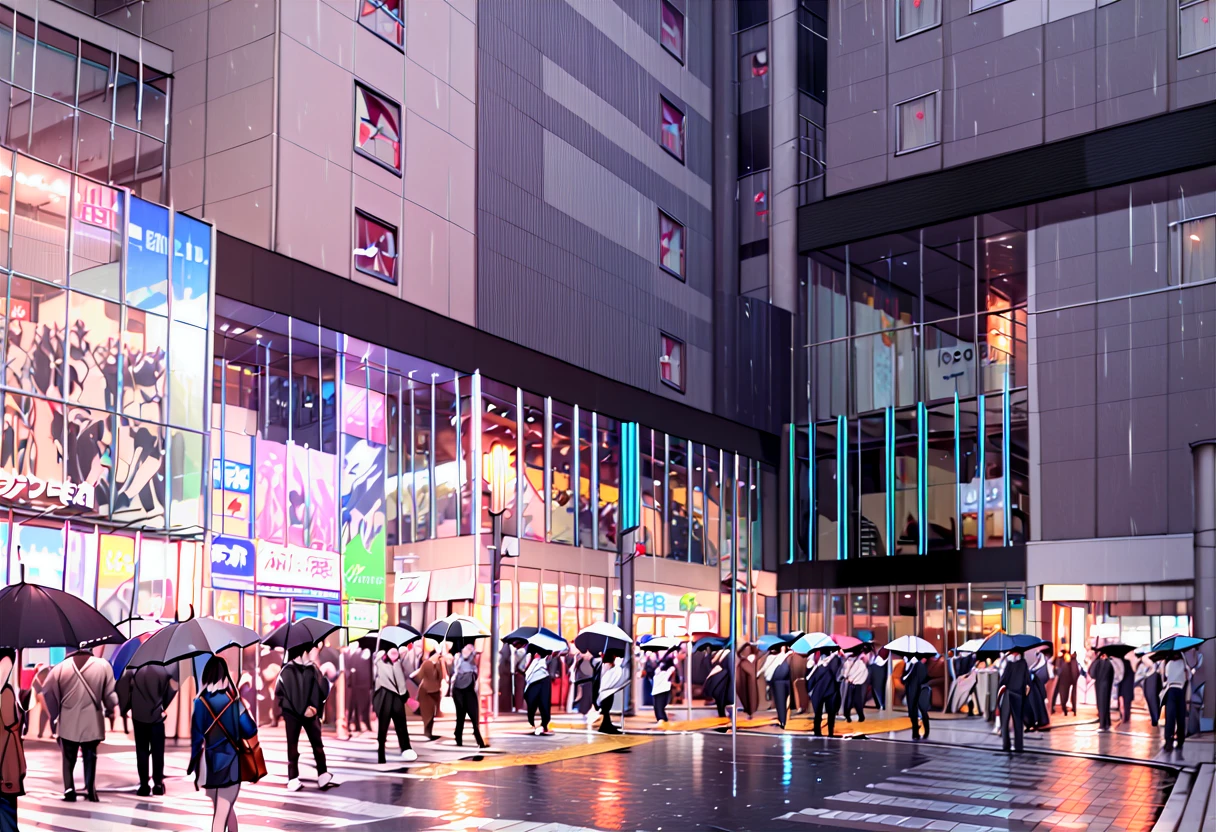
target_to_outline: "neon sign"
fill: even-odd
[[[74,210],[75,220],[112,231],[118,231],[117,191],[98,185],[89,185],[78,190]]]
[[[9,471],[0,470],[0,499],[13,502],[43,504],[59,503],[59,507],[77,507],[90,510],[94,509],[94,487],[88,484],[78,484],[71,481],[44,480],[33,475],[19,474]]]

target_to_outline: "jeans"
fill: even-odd
[[[1017,693],[1012,693],[1007,690],[1004,701],[1001,705],[1001,733],[1003,750],[1007,752],[1012,751],[1019,753],[1023,752],[1024,714],[1024,695]],[[1012,750],[1010,735],[1012,723]]]
[[[0,796],[0,832],[18,832],[17,817],[17,795],[4,794]]]
[[[792,691],[791,681],[785,680],[772,681],[771,689],[779,724],[784,729],[787,720],[790,698]]]
[[[671,696],[670,690],[657,694],[652,694],[654,711],[656,717],[656,721],[666,722],[668,720],[666,708]]]
[[[86,794],[95,791],[95,780],[97,756],[97,751],[100,741],[91,741],[78,743],[60,738],[63,760],[62,771],[65,794],[75,794],[74,769],[78,755],[83,756],[83,764]]]
[[[300,731],[303,729],[312,747],[318,776],[327,772],[326,761],[319,722],[317,718],[307,718],[301,719],[292,714],[285,711],[283,715],[285,721],[288,762],[288,780],[299,779],[299,751],[298,744]]]
[[[452,698],[456,714],[455,741],[458,746],[462,745],[465,720],[468,719],[472,729],[474,737],[479,747],[484,747],[485,743],[480,732],[479,719],[479,706],[475,684],[465,688],[453,688],[452,693]]]
[[[145,723],[134,720],[134,735],[137,758],[137,770],[141,786],[147,786],[149,782],[149,758],[151,758],[152,780],[156,785],[164,785],[165,726],[163,722]]]

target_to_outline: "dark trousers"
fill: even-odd
[[[1057,699],[1062,707],[1065,716],[1069,709],[1069,701],[1071,696],[1072,712],[1076,715],[1077,695],[1077,684],[1073,681],[1058,681],[1053,693],[1051,706],[1051,710],[1054,714]]]
[[[538,711],[540,716],[542,729],[548,731],[551,714],[551,704],[552,688],[549,679],[545,678],[526,688],[524,695],[529,725],[535,727],[535,721]]]
[[[371,730],[370,707],[370,694],[365,690],[351,691],[347,701],[346,713],[347,727],[348,732],[353,732],[359,730]]]
[[[377,732],[378,750],[378,760],[381,764],[386,762],[386,744],[390,721],[395,728],[400,749],[403,751],[411,748],[406,721],[405,700],[400,696],[383,689],[377,700],[377,707],[376,714],[378,722]]]
[[[164,784],[165,727],[163,722],[145,723],[134,720],[134,735],[138,776],[141,786],[149,786],[149,758],[151,762],[152,782],[159,786]]]
[[[860,685],[846,684],[843,699],[843,714],[847,721],[851,721],[850,714],[852,710],[856,711],[859,721],[863,723],[865,719],[864,710],[864,685]]]
[[[719,718],[726,718],[726,712],[727,700],[725,692],[720,696],[715,696],[714,701]]]
[[[479,747],[485,746],[480,730],[479,721],[479,704],[475,684],[465,688],[454,688],[451,693],[456,715],[455,730],[454,734],[456,745],[461,746],[463,742],[464,725],[467,717],[470,723],[474,737]]]
[[[666,708],[670,700],[671,694],[671,690],[653,695],[653,705],[656,718],[656,721],[664,722],[668,720]]]
[[[1007,689],[1004,701],[1001,705],[1001,733],[1003,750],[1007,752],[1011,751],[1010,732],[1012,722],[1013,742],[1012,750],[1019,753],[1023,752],[1024,726],[1024,695],[1016,693],[1010,693]]]
[[[300,718],[284,710],[283,717],[285,723],[288,761],[288,779],[299,779],[299,749],[298,745],[300,730],[304,731],[312,747],[318,776],[325,773],[327,769],[319,718]]]
[[[927,699],[929,695],[926,688],[918,688],[913,692],[909,692],[908,699],[908,711],[911,722],[912,735],[914,739],[920,739],[922,726],[924,738],[928,738],[930,731],[930,722],[928,710],[921,698]]]
[[[1152,728],[1158,727],[1161,709],[1161,700],[1159,691],[1150,689],[1146,686],[1144,690],[1146,705],[1150,716]]]
[[[1186,719],[1187,715],[1185,697],[1183,689],[1177,688],[1171,688],[1165,691],[1165,711],[1164,728],[1165,750],[1172,750],[1176,740],[1178,748],[1182,749],[1186,736]]]
[[[19,832],[17,822],[17,795],[3,794],[0,797],[0,832]]]
[[[75,793],[74,769],[78,755],[83,756],[83,764],[86,794],[95,791],[95,780],[97,756],[97,751],[100,741],[92,741],[79,743],[61,739],[63,784],[65,794]]]
[[[772,696],[776,708],[779,725],[784,728],[786,724],[792,691],[792,683],[788,680],[776,680],[771,683]]]
[[[1120,693],[1119,700],[1120,706],[1121,722],[1128,722],[1131,718],[1131,706],[1134,693],[1127,693],[1129,694]]]
[[[1095,694],[1097,707],[1099,718],[1099,730],[1111,728],[1111,685],[1107,683],[1095,683]]]
[[[524,693],[526,682],[526,674],[518,671],[513,674],[514,694],[514,699],[513,703],[515,711],[520,712],[524,711],[526,706],[524,697]]]
[[[826,710],[827,722],[827,731],[829,736],[833,736],[836,713],[840,704],[838,700],[825,698],[813,703],[814,719],[815,722],[814,731],[815,736],[821,736],[821,718]]]
[[[602,719],[598,730],[601,733],[608,733],[613,734],[620,733],[620,729],[613,725],[611,718],[611,711],[614,701],[615,695],[610,695],[602,700],[599,707],[602,715]]]

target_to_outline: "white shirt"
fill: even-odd
[[[600,689],[597,704],[602,703],[605,699],[626,687],[629,682],[629,676],[627,668],[622,665],[613,664],[602,669],[601,674]]]
[[[1172,659],[1166,662],[1164,677],[1165,677],[1164,690],[1168,690],[1172,688],[1184,689],[1189,677],[1189,669],[1186,664],[1182,659]]]
[[[549,673],[546,659],[536,654],[527,668],[525,675],[525,687],[528,687],[549,677]]]
[[[774,674],[778,667],[789,658],[789,652],[778,654],[771,654],[763,669],[763,674],[766,681],[771,682]]]
[[[853,685],[861,685],[868,682],[868,669],[864,661],[859,657],[853,657],[847,661],[844,673],[846,682]]]
[[[671,679],[675,672],[675,666],[668,668],[659,667],[654,670],[652,686],[652,694],[660,694],[669,692],[671,689]]]

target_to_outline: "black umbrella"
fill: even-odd
[[[502,642],[520,645],[525,644],[531,638],[539,634],[558,640],[563,640],[561,636],[547,628],[531,626],[524,626],[516,629],[502,638]]]
[[[313,617],[305,617],[295,621],[281,624],[261,641],[266,647],[281,648],[289,652],[299,647],[306,646],[310,647],[321,641],[330,634],[339,629],[339,625]]]
[[[0,647],[19,649],[47,647],[86,648],[103,644],[121,644],[128,639],[109,621],[85,601],[64,591],[22,581],[0,589]]]
[[[1133,646],[1120,643],[1114,643],[1105,645],[1096,648],[1097,652],[1104,653],[1115,657],[1122,658],[1135,649]]]
[[[247,647],[259,641],[256,632],[248,628],[209,618],[191,618],[185,621],[172,623],[152,635],[139,647],[127,667],[136,668],[148,664],[160,664],[165,665],[203,655],[216,654],[231,647]]]
[[[439,642],[449,641],[456,645],[463,645],[471,639],[489,637],[490,634],[480,622],[468,616],[453,614],[433,623],[424,631],[423,636]]]
[[[399,648],[415,641],[422,637],[418,631],[407,624],[385,626],[382,630],[369,632],[357,640],[357,644],[363,648],[371,650],[387,649],[389,647]]]

